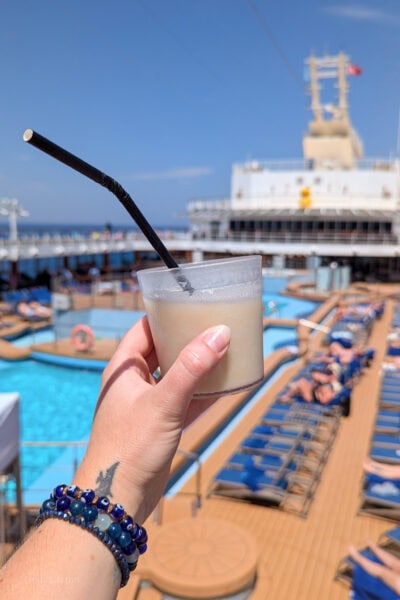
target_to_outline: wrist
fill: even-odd
[[[127,511],[137,523],[143,523],[147,515],[143,509],[144,503],[143,497],[134,485],[125,478],[119,462],[115,462],[104,468],[102,468],[85,457],[74,476],[72,484],[76,485],[83,489],[88,488],[93,489],[98,496],[106,496],[111,502],[122,504]]]
[[[107,496],[100,496],[91,488],[81,488],[75,484],[71,485],[59,484],[51,493],[49,498],[43,502],[36,524],[38,526],[48,519],[60,521],[86,531],[93,535],[108,548],[118,564],[121,574],[121,587],[125,586],[131,573],[136,567],[139,556],[147,550],[147,533],[126,511],[124,506],[119,503],[113,503]]]

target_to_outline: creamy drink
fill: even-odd
[[[231,339],[228,351],[222,360],[202,382],[196,391],[195,396],[208,396],[237,392],[261,382],[263,375],[263,358],[262,293],[261,260],[260,256],[251,256],[182,265],[179,269],[153,269],[139,271],[138,276],[162,375],[169,369],[183,347],[196,336],[207,328],[217,325],[227,325],[231,331]],[[182,275],[186,284],[182,287]]]
[[[262,305],[261,298],[225,302],[195,303],[176,303],[161,301],[145,300],[145,305],[153,335],[161,372],[165,373],[176,359],[181,349],[194,337],[209,327],[221,324],[229,326],[231,330],[230,348],[225,356],[196,391],[197,394],[203,394],[238,391],[260,380],[263,375],[262,332]]]

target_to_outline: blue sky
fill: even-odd
[[[317,0],[99,0],[35,0],[0,0],[1,95],[0,100],[0,197],[18,198],[34,222],[105,223],[128,224],[129,218],[112,194],[22,141],[23,130],[34,129],[120,181],[154,225],[185,225],[184,208],[189,199],[223,197],[229,195],[231,164],[250,159],[301,158],[301,138],[310,116],[303,78],[303,60],[310,54],[345,52],[364,70],[362,76],[350,78],[350,115],[364,142],[366,156],[385,157],[396,153],[400,104],[400,3],[396,0],[333,1]]]

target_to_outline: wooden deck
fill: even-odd
[[[164,499],[146,525],[149,532],[149,551],[141,558],[138,569],[127,586],[118,595],[119,600],[163,600],[163,592],[193,600],[231,593],[241,587],[252,586],[249,600],[348,600],[348,588],[334,578],[341,557],[346,555],[350,542],[360,547],[369,539],[376,540],[381,533],[392,526],[391,522],[358,513],[363,459],[367,454],[372,427],[375,417],[381,366],[386,346],[386,334],[390,326],[394,303],[389,299],[383,318],[374,325],[368,345],[376,348],[376,356],[372,365],[364,374],[352,394],[352,414],[342,421],[307,517],[303,518],[280,510],[207,495],[213,477],[273,400],[276,394],[291,378],[309,354],[320,347],[322,333],[309,337],[310,329],[298,325],[299,357],[290,363],[235,428],[215,450],[201,467],[201,478],[196,472],[172,499]],[[244,401],[244,395],[225,396],[214,405],[184,433],[179,449],[186,453],[196,451],[210,434],[216,431]],[[284,348],[268,356],[263,367],[267,375],[289,356]],[[115,349],[115,340],[103,340],[103,346],[95,346],[91,358],[107,358]],[[339,299],[333,295],[312,318],[316,322],[327,315]],[[67,339],[52,351],[66,356],[77,351],[69,348]],[[184,453],[178,453],[173,463],[173,471],[178,471],[186,460]],[[201,492],[201,508],[196,507],[198,484]],[[276,325],[275,320],[269,319],[264,325]],[[102,302],[106,307],[111,299],[105,298]]]
[[[340,558],[346,555],[350,542],[360,547],[369,539],[376,540],[381,533],[392,526],[391,522],[358,513],[362,474],[362,462],[368,451],[369,441],[375,416],[381,365],[385,351],[386,333],[390,326],[393,304],[389,301],[383,318],[374,325],[369,343],[377,352],[372,366],[365,372],[352,395],[352,414],[348,419],[343,419],[307,518],[303,518],[280,510],[217,497],[207,497],[207,491],[213,476],[272,401],[276,392],[289,380],[298,365],[291,365],[266,393],[203,465],[201,477],[202,506],[193,517],[196,480],[194,475],[174,498],[163,501],[158,514],[161,525],[149,519],[148,525],[150,541],[148,553],[141,559],[138,570],[132,581],[120,595],[122,600],[146,600],[139,587],[140,578],[154,583],[153,591],[173,592],[173,572],[176,571],[176,592],[187,598],[214,597],[208,594],[214,577],[221,591],[220,573],[214,567],[212,558],[218,548],[219,536],[224,537],[224,528],[230,525],[241,527],[245,536],[252,537],[257,549],[257,574],[250,600],[290,600],[344,600],[348,598],[348,587],[334,579]],[[191,529],[211,519],[216,523],[212,543],[207,547],[209,556],[198,556],[198,561],[206,561],[209,567],[207,576],[203,575],[205,596],[198,590],[193,593],[193,574],[185,566],[191,553],[197,550],[190,534]],[[177,533],[181,530],[184,519],[186,536],[185,561],[182,562],[182,546],[177,553],[173,543],[161,547],[168,557],[169,581],[163,579],[162,572],[165,567],[165,559],[160,557],[159,538],[175,524]],[[196,426],[204,430],[214,418],[209,411]],[[232,556],[238,551],[236,544],[231,544],[230,550],[226,548],[226,564],[231,564]],[[232,591],[231,585],[233,573],[228,567],[225,571],[227,593]],[[190,448],[189,431],[183,441]],[[320,337],[312,340],[315,348],[318,344]],[[153,551],[152,538],[155,542]]]

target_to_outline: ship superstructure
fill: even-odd
[[[199,240],[252,241],[270,246],[263,250],[272,257],[276,255],[285,256],[287,264],[293,255],[306,257],[312,255],[328,261],[345,258],[356,268],[362,264],[355,257],[366,259],[374,258],[396,259],[400,231],[398,216],[400,190],[399,163],[395,160],[364,159],[362,142],[351,124],[348,107],[348,75],[354,67],[347,55],[342,53],[335,56],[310,57],[306,62],[310,82],[309,89],[313,117],[303,138],[303,159],[295,161],[255,161],[233,165],[230,198],[216,201],[194,201],[189,204],[188,211],[193,236]],[[376,263],[377,270],[386,278],[398,265],[396,260],[385,267]],[[324,87],[337,91],[337,99],[328,103],[321,99]]]

